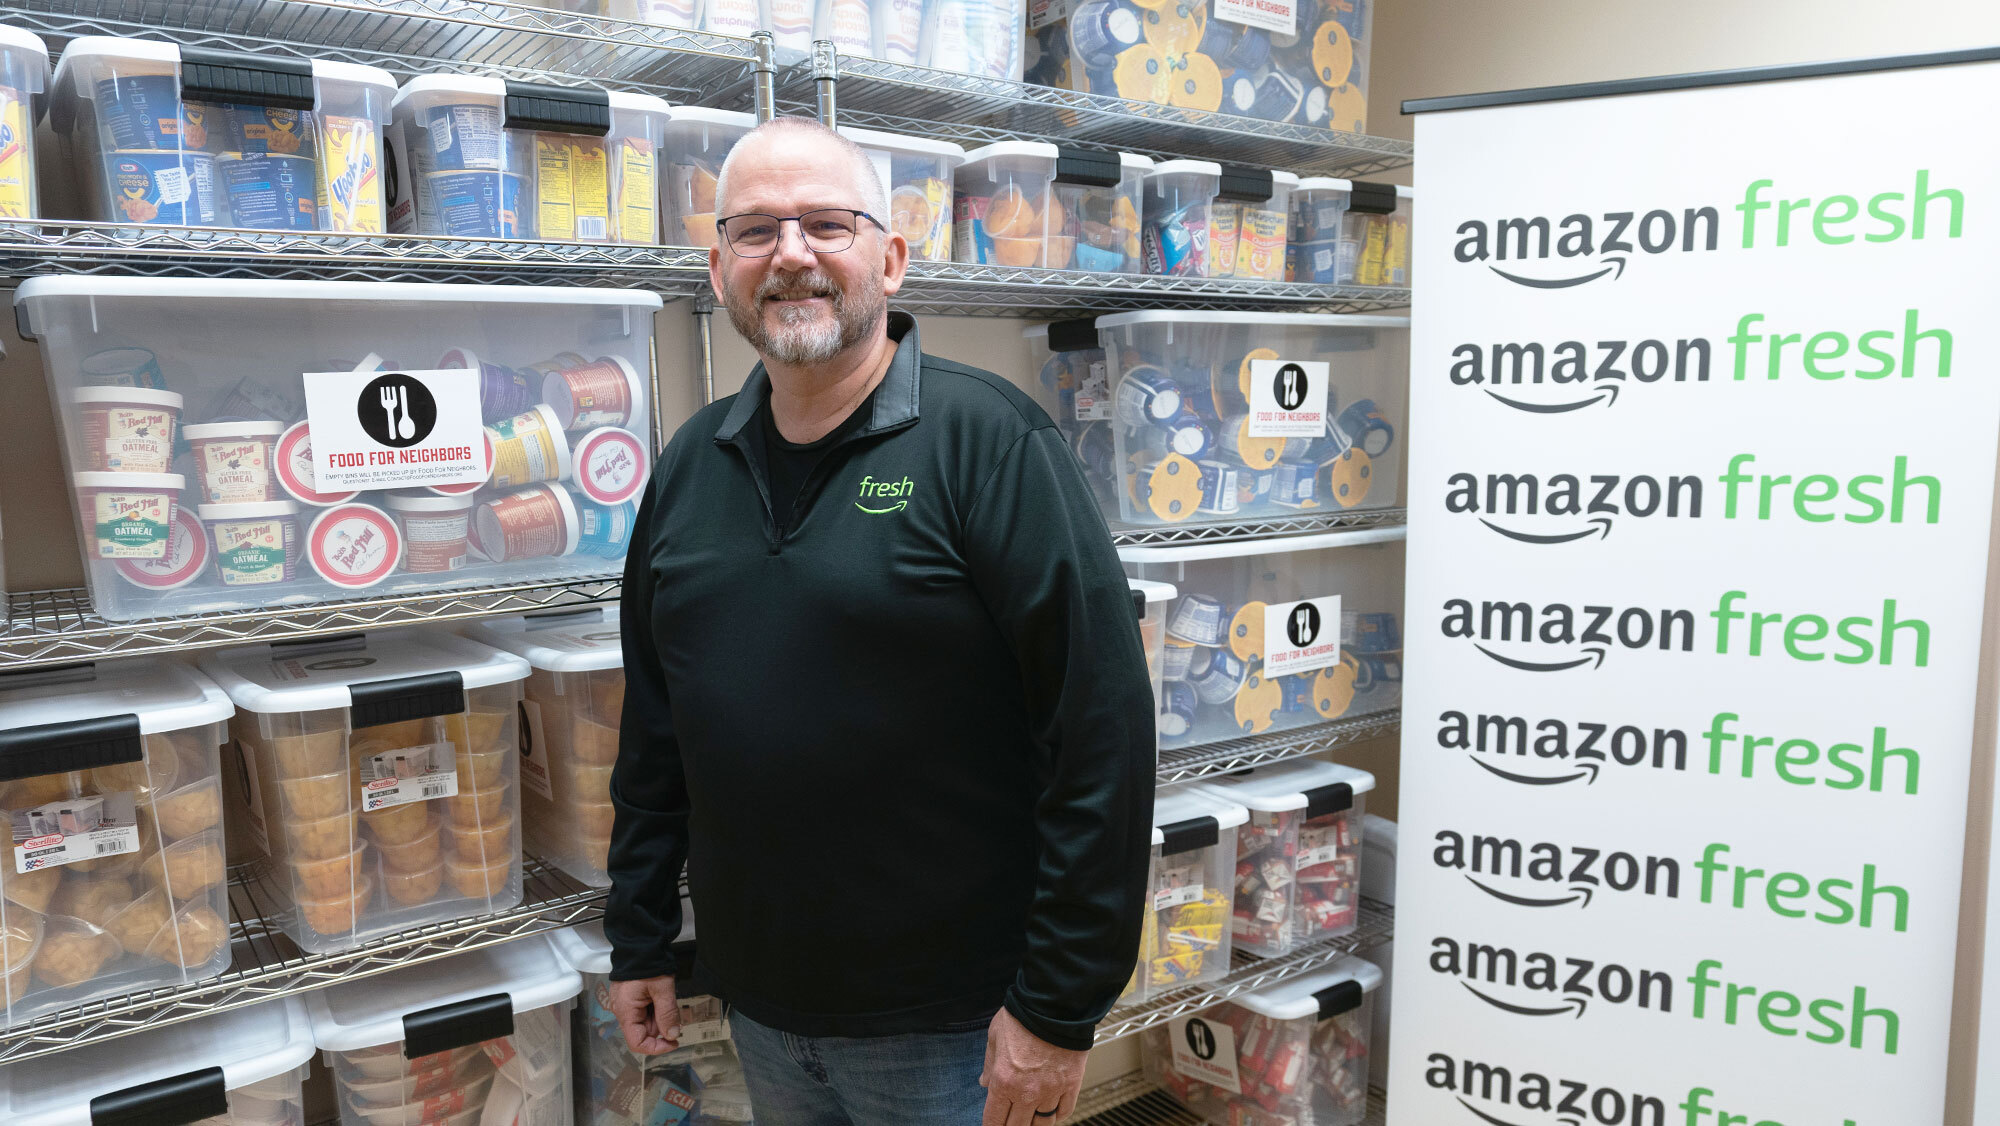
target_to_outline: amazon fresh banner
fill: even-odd
[[[1927,1126],[1941,1122],[1977,658],[2000,406],[2000,213],[2000,64],[1976,63],[1427,113],[1419,118],[1408,599],[1391,1126]]]

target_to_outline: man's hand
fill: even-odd
[[[990,1024],[985,1066],[979,1083],[989,1091],[981,1126],[1047,1126],[1065,1121],[1073,1113],[1083,1077],[1087,1053],[1055,1047],[1033,1035],[1003,1007]]]
[[[630,1048],[635,1052],[648,1055],[676,1050],[681,1033],[680,1019],[673,976],[663,976],[646,979],[610,982],[609,989],[612,1010]]]

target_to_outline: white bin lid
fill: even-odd
[[[1107,314],[1096,319],[1100,330],[1129,325],[1164,324],[1207,325],[1211,324],[1340,329],[1385,328],[1409,328],[1410,318],[1403,317],[1345,314],[1306,314],[1208,311],[1201,310],[1155,310],[1139,312]]]
[[[1144,579],[1128,578],[1128,584],[1131,589],[1142,593],[1146,602],[1150,605],[1172,600],[1177,595],[1177,588],[1172,584]]]
[[[526,304],[541,306],[624,306],[655,311],[662,307],[661,294],[637,290],[523,286],[413,283],[116,277],[44,277],[26,279],[16,291],[16,306],[30,306],[35,299],[69,297],[126,297],[216,300],[366,301],[406,305],[429,303]]]
[[[1296,190],[1300,182],[1299,177],[1294,173],[1283,171],[1274,170],[1270,173],[1273,179],[1274,191],[1281,190]]]
[[[670,113],[672,107],[665,99],[652,95],[633,93],[621,91],[610,91],[608,95],[610,108],[620,112],[633,112],[657,114],[664,117]]]
[[[149,658],[101,662],[91,666],[0,675],[0,730],[136,713],[141,734],[168,732],[226,720],[235,712],[227,693],[207,677],[170,658]]]
[[[1051,170],[1058,155],[1057,146],[1049,142],[1016,140],[998,142],[970,150],[965,153],[965,163],[967,167],[994,159],[1009,158],[1041,159],[1050,162]]]
[[[962,146],[949,142],[879,131],[847,127],[837,127],[838,134],[865,148],[876,148],[904,154],[946,158],[954,168],[965,158],[965,151]]]
[[[1332,785],[1345,783],[1357,797],[1375,788],[1375,777],[1367,771],[1314,759],[1303,759],[1254,769],[1246,773],[1195,783],[1222,800],[1239,802],[1253,811],[1280,812],[1302,809],[1308,805],[1308,792]]]
[[[550,932],[549,936],[557,952],[572,969],[585,974],[608,974],[611,969],[611,943],[604,934],[602,920]],[[694,910],[690,900],[682,898],[683,924],[674,942],[686,942],[696,939]]]
[[[1295,191],[1333,191],[1352,192],[1352,182],[1346,179],[1330,177],[1308,177],[1298,180]]]
[[[471,102],[505,105],[506,81],[495,77],[460,74],[423,74],[411,78],[398,89],[391,103],[392,114],[408,102],[419,98],[444,104],[452,104],[446,99],[459,97]]]
[[[405,1038],[403,1019],[406,1014],[498,993],[507,994],[516,1015],[546,1007],[576,996],[581,990],[581,978],[542,936],[536,935],[309,993],[306,1000],[315,1044],[323,1050],[350,1051],[399,1042]]]
[[[393,95],[397,88],[396,80],[388,71],[375,67],[361,64],[316,59],[312,61],[312,71],[316,82],[333,82],[376,87],[385,93]]]
[[[1219,163],[1211,161],[1188,159],[1171,159],[1156,163],[1148,173],[1148,178],[1172,175],[1202,175],[1219,178],[1221,174],[1221,167]]]
[[[588,672],[621,667],[620,614],[616,605],[557,616],[520,615],[483,621],[468,628],[467,635],[477,640],[524,658],[536,669],[558,672]]]
[[[158,62],[177,67],[180,57],[178,45],[169,42],[116,36],[83,36],[69,41],[56,65],[56,83],[61,84],[70,68],[103,59]],[[79,96],[92,97],[95,91],[79,88]]]
[[[730,111],[696,106],[676,105],[668,108],[667,115],[670,124],[702,124],[734,127],[747,131],[755,128],[758,124],[753,114],[737,111]]]
[[[1232,1003],[1264,1016],[1280,1020],[1317,1017],[1319,1011],[1318,992],[1347,981],[1357,982],[1364,993],[1373,991],[1384,981],[1380,967],[1357,957],[1347,956],[1321,970],[1291,978],[1271,987],[1230,998]]]
[[[109,1042],[68,1051],[26,1064],[0,1068],[0,1120],[11,1126],[92,1126],[90,1101],[102,1095],[212,1067],[222,1067],[224,1086],[231,1091],[277,1077],[308,1063],[314,1053],[314,1042],[303,1005],[297,998],[283,997]]]
[[[12,49],[26,52],[39,56],[42,66],[41,79],[47,80],[49,69],[49,53],[45,42],[38,36],[22,29],[0,25],[0,48]]]
[[[199,664],[242,709],[260,714],[301,712],[351,707],[350,685],[446,672],[457,672],[468,690],[525,679],[532,670],[524,659],[442,631],[404,630],[366,634],[358,647],[260,644],[204,655]]]
[[[1155,797],[1151,843],[1158,847],[1166,842],[1161,828],[1200,817],[1212,817],[1216,819],[1218,829],[1232,829],[1247,823],[1250,811],[1241,804],[1225,800],[1194,786],[1181,786],[1160,790]]]
[[[1413,187],[1408,185],[1395,185],[1395,194],[1400,199],[1413,199],[1414,193]]]
[[[1407,525],[1352,529],[1301,536],[1185,544],[1156,547],[1128,546],[1117,549],[1121,561],[1134,564],[1187,562],[1210,559],[1290,554],[1403,540],[1407,538]]]

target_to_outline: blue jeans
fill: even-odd
[[[759,1025],[735,1010],[730,1015],[732,1035],[746,1078],[757,1123],[773,1126],[979,1126],[987,1094],[978,1082],[984,1065],[989,1018],[932,1032],[862,1038],[798,1036]]]

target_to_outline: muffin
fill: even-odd
[[[187,970],[205,967],[218,956],[227,945],[229,934],[228,922],[208,906],[197,904],[183,910],[175,916],[172,926],[161,927],[145,950],[145,954]]]
[[[219,834],[211,832],[176,842],[147,860],[142,867],[155,885],[169,889],[176,900],[185,901],[221,884],[224,878],[225,859]]]
[[[77,873],[68,875],[61,883],[51,903],[51,914],[80,919],[102,929],[106,927],[110,919],[128,906],[133,900],[133,889],[129,880],[119,876],[101,876]]]
[[[107,922],[106,929],[126,951],[135,954],[144,952],[170,919],[165,895],[156,889],[147,891]]]
[[[420,832],[410,840],[391,844],[376,838],[376,851],[380,854],[385,872],[412,872],[431,866],[440,857],[441,835],[441,818],[430,817],[425,822]]]
[[[217,825],[221,817],[221,796],[219,779],[211,778],[183,786],[158,798],[155,803],[154,812],[160,829],[168,840],[180,840]]]
[[[358,811],[350,810],[319,819],[289,821],[285,825],[292,857],[296,859],[322,859],[346,854],[353,849],[357,839]]]
[[[436,897],[441,887],[445,871],[445,862],[438,858],[425,867],[412,871],[398,871],[384,867],[382,874],[383,885],[391,900],[400,905],[412,906],[427,902]]]
[[[35,979],[45,985],[58,988],[76,985],[96,977],[119,954],[120,944],[108,932],[79,920],[53,917],[48,920],[41,943],[32,962]]]
[[[375,840],[385,845],[395,845],[414,841],[424,833],[430,822],[429,802],[405,802],[362,814],[363,823]]]

